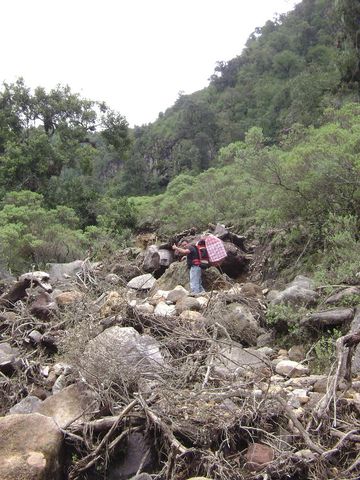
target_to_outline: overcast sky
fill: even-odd
[[[217,61],[226,61],[240,54],[247,39],[257,26],[261,26],[276,14],[290,11],[300,0],[0,0],[2,23],[0,30],[1,51],[0,72],[0,81],[12,82],[22,75],[28,87],[42,86],[49,90],[59,84],[70,86],[72,90],[91,100],[104,100],[110,107],[124,115],[131,126],[155,121],[159,113],[172,105],[180,92],[191,93],[207,86]]]

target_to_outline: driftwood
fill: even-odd
[[[346,322],[351,320],[354,316],[354,308],[339,308],[337,309],[333,309],[321,312],[317,312],[310,315],[304,318],[300,322],[300,326],[311,327],[324,327],[341,325]]]

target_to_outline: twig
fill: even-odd
[[[284,399],[275,394],[273,398],[277,400],[281,405],[284,408],[285,414],[293,423],[295,427],[296,427],[303,438],[306,444],[309,448],[317,453],[322,454],[324,453],[324,449],[312,441],[308,433],[305,429],[301,423],[297,418]]]
[[[213,341],[210,348],[210,358],[209,363],[202,386],[204,389],[209,379],[212,367],[214,362],[215,356],[215,351],[217,346],[216,343],[217,335],[218,331],[216,326],[214,326],[213,336],[212,339]]]
[[[187,452],[189,450],[184,446],[177,440],[169,426],[164,423],[159,416],[154,413],[148,406],[142,397],[139,394],[139,400],[145,412],[152,422],[160,428],[164,435],[168,440],[172,448],[173,448],[178,452],[182,454]]]
[[[339,452],[344,443],[350,440],[352,436],[359,432],[359,429],[355,429],[343,435],[335,446],[330,450],[323,453],[322,456],[323,457],[327,459],[333,455]]]
[[[112,434],[116,429],[122,420],[138,403],[138,399],[135,399],[128,405],[123,410],[119,415],[116,422],[112,426],[108,432],[101,441],[94,451],[89,454],[81,459],[74,467],[72,471],[69,476],[69,480],[73,480],[77,477],[78,473],[82,472],[88,469],[100,458],[99,453],[101,449],[105,447],[110,438]]]

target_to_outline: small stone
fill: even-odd
[[[258,443],[254,443],[249,446],[245,455],[246,461],[247,461],[245,466],[252,471],[259,471],[263,469],[267,464],[273,461],[274,457],[274,450],[270,446]]]

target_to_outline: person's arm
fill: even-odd
[[[188,255],[190,253],[190,249],[184,248],[186,249],[176,246],[175,243],[172,247],[174,251],[181,254],[182,255]]]

